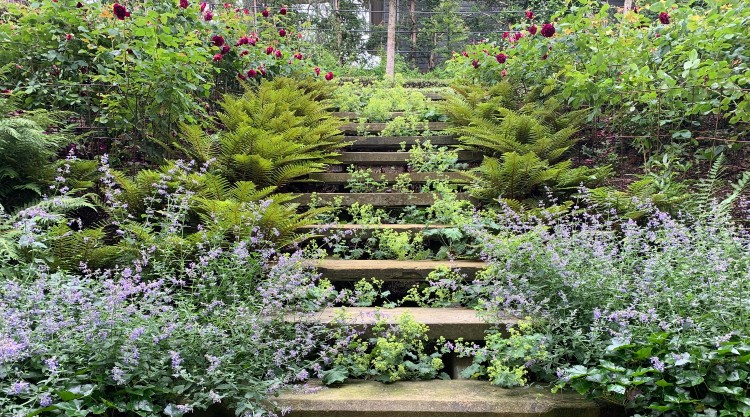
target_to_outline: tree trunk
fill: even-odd
[[[625,0],[624,3],[623,12],[626,13],[630,10],[632,9],[632,0]]]
[[[396,31],[397,9],[397,0],[389,0],[389,9],[387,33],[386,54],[386,77],[393,79],[395,76],[395,65],[396,43]]]
[[[411,0],[410,3],[411,32],[411,36],[412,50],[411,55],[412,59],[415,64],[417,63],[417,53],[416,55],[417,47],[417,33],[416,12],[415,14],[416,8],[416,0]]]

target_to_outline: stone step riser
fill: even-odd
[[[435,173],[382,173],[374,172],[369,176],[374,180],[380,182],[385,182],[391,185],[401,178],[405,177],[409,178],[410,182],[414,184],[424,184],[429,180],[433,180],[449,181],[453,183],[460,183],[464,184],[470,182],[470,180],[467,175],[459,172]],[[352,179],[354,174],[348,173],[318,173],[309,175],[308,179],[327,184],[348,184]]]
[[[507,389],[491,386],[487,381],[408,381],[386,384],[370,381],[354,381],[346,383],[342,387],[325,389],[309,394],[286,392],[277,399],[280,405],[292,407],[289,416],[296,417],[529,417],[533,416],[560,417],[600,417],[607,415],[604,409],[574,393],[551,394],[548,388],[529,388]]]
[[[432,136],[428,137],[416,136],[388,137],[374,136],[347,136],[345,141],[353,143],[347,148],[353,150],[400,150],[403,142],[407,149],[419,143],[423,143],[428,140],[434,146],[455,146],[460,144],[454,135],[443,135],[441,136]]]
[[[348,207],[355,203],[362,204],[370,204],[376,207],[395,207],[418,206],[430,206],[434,204],[435,199],[432,193],[320,193],[316,195],[318,206],[334,204],[339,198],[341,206]],[[309,193],[304,193],[299,195],[292,201],[301,205],[306,206],[310,204],[313,194]],[[456,197],[460,200],[470,200],[468,193],[459,193]]]
[[[347,123],[341,126],[340,130],[346,133],[356,133],[362,131],[373,133],[381,132],[386,129],[388,123],[365,122],[367,123]],[[451,127],[450,123],[442,122],[429,122],[425,123],[420,123],[413,129],[419,132],[426,131],[436,132],[445,130]]]
[[[448,266],[466,276],[467,280],[473,280],[477,273],[487,265],[480,261],[407,261],[385,260],[331,260],[327,259],[319,262],[318,270],[324,278],[334,281],[357,281],[363,278],[374,278],[385,281],[413,281],[421,282],[425,280],[429,274],[441,266]]]
[[[408,152],[341,152],[337,159],[341,164],[346,165],[352,164],[357,165],[391,165],[396,166],[403,165],[407,165],[411,157]],[[478,162],[482,160],[483,156],[481,153],[472,151],[458,151],[458,162]]]

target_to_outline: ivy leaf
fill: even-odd
[[[349,375],[347,368],[337,367],[327,371],[322,372],[322,382],[326,385],[330,385],[337,384],[345,382]]]

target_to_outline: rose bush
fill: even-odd
[[[134,151],[138,149],[156,156],[163,152],[160,142],[172,135],[179,123],[200,123],[210,105],[210,100],[230,91],[241,91],[238,80],[246,80],[250,70],[267,77],[296,73],[313,74],[306,42],[286,21],[293,19],[292,13],[269,13],[268,17],[254,16],[246,9],[175,0],[77,5],[73,0],[59,0],[28,5],[9,4],[0,9],[0,44],[0,62],[9,69],[0,78],[0,90],[9,90],[29,108],[55,107],[77,111],[96,127],[106,128],[109,137],[119,137],[126,143],[106,142],[97,144],[96,152],[126,148]],[[279,52],[269,55],[257,44],[266,45]]]

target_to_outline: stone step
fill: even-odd
[[[423,232],[428,230],[445,229],[459,226],[441,225],[413,224],[331,224],[329,225],[311,225],[302,227],[298,230],[305,232],[315,232],[321,235],[329,235],[341,232],[350,232],[347,234],[352,234],[356,232],[369,232],[375,230],[381,230],[386,229],[393,230],[397,232],[407,232],[414,233]]]
[[[552,394],[547,387],[529,387],[506,389],[490,385],[487,381],[458,380],[402,381],[389,384],[360,380],[348,382],[339,387],[327,388],[318,381],[309,382],[305,390],[287,390],[275,399],[280,406],[292,408],[289,417],[533,417],[602,417],[610,414],[603,408],[575,393],[567,392]]]
[[[339,129],[347,133],[355,133],[361,130],[375,133],[383,131],[386,127],[386,123],[367,122],[362,125],[358,123],[351,123],[343,124]],[[452,125],[446,122],[428,122],[426,123],[419,123],[419,125],[414,129],[418,131],[423,131],[427,130],[432,131],[439,131],[447,129]]]
[[[372,165],[406,165],[412,156],[407,152],[341,152],[337,159],[341,164]],[[461,162],[472,162],[481,161],[483,157],[481,152],[469,151],[458,151],[458,160]]]
[[[499,328],[502,332],[509,326],[515,326],[518,320],[514,318],[508,318],[499,323],[493,324],[479,316],[477,311],[465,308],[441,308],[401,307],[390,309],[375,307],[335,307],[326,309],[310,318],[319,324],[328,325],[339,322],[343,319],[345,323],[352,325],[364,331],[363,337],[369,338],[373,336],[370,329],[380,317],[388,324],[396,324],[404,314],[410,315],[416,322],[427,325],[429,329],[427,333],[429,340],[436,340],[441,337],[451,340],[462,338],[466,341],[483,341],[486,333],[493,328]]]
[[[436,261],[432,260],[414,261],[384,260],[353,260],[323,259],[317,263],[318,270],[324,278],[334,281],[357,281],[363,278],[374,278],[385,281],[424,281],[429,273],[441,266],[448,266],[459,271],[467,276],[469,280],[473,279],[478,272],[486,267],[485,262],[460,260],[452,261]]]
[[[346,112],[338,111],[333,113],[332,111],[331,116],[340,118],[345,119],[358,119],[363,116],[359,113],[355,112]],[[401,111],[391,112],[388,118],[391,119],[396,118],[394,117],[404,116],[405,112]]]
[[[377,207],[394,207],[417,206],[429,206],[434,204],[435,198],[432,193],[301,193],[292,202],[305,206],[310,204],[313,195],[316,196],[318,206],[334,204],[339,201],[342,206],[350,206],[355,203],[364,204],[370,204]],[[469,200],[471,199],[468,193],[458,193],[456,197],[460,200]]]
[[[407,175],[410,179],[410,182],[420,184],[425,183],[429,180],[444,180],[456,183],[468,183],[470,180],[465,173],[457,172],[433,173],[384,173],[372,172],[371,177],[377,182],[385,181],[390,184],[395,183],[399,176]],[[328,184],[347,184],[354,174],[349,173],[317,173],[308,175],[310,179]]]
[[[433,146],[452,146],[460,144],[454,135],[437,135],[428,137],[418,136],[349,136],[345,137],[348,142],[353,142],[348,148],[354,150],[394,149],[401,149],[401,143],[404,143],[407,149],[413,146],[418,142],[422,143],[429,140]]]

